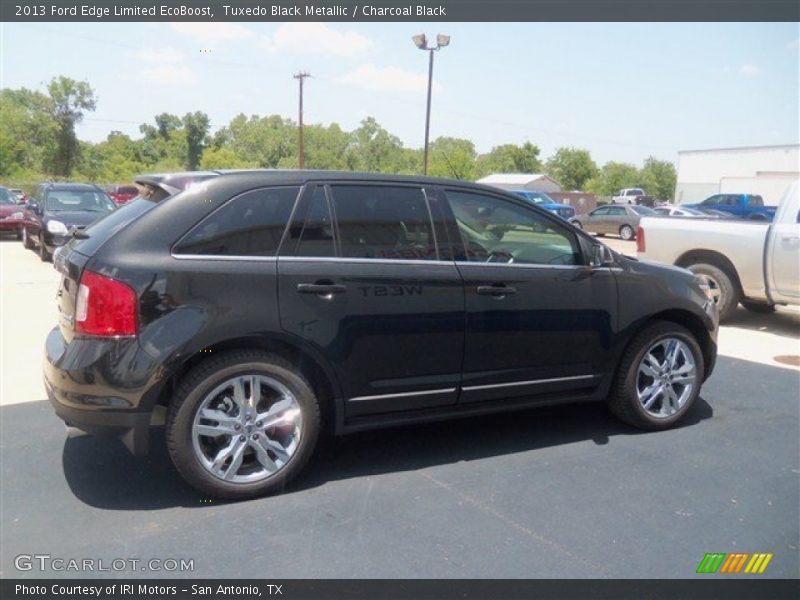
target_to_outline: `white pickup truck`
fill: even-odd
[[[776,305],[800,305],[800,208],[798,198],[798,183],[794,183],[787,191],[782,200],[772,223],[746,220],[713,220],[701,218],[646,217],[640,221],[637,237],[637,253],[639,258],[683,267],[706,277],[717,303],[721,321],[731,316],[738,303],[754,312],[772,312]]]

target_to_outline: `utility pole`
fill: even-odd
[[[299,169],[304,169],[305,158],[303,130],[303,95],[304,79],[311,76],[308,72],[301,71],[294,75],[293,77],[299,81],[299,116],[298,120],[299,126]]]

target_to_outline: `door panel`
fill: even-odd
[[[467,247],[469,260],[456,263],[464,279],[467,321],[463,384],[460,402],[472,402],[594,388],[610,368],[607,351],[612,344],[613,318],[616,312],[616,282],[610,269],[593,269],[582,264],[582,253],[574,233],[549,215],[494,196],[447,190],[447,196]],[[481,215],[487,215],[487,226],[479,232]]]
[[[282,253],[278,260],[280,315],[282,330],[310,344],[328,360],[338,376],[345,398],[346,417],[455,404],[460,383],[464,343],[464,297],[462,279],[453,261],[440,261],[425,197],[420,188],[398,190],[390,186],[332,186],[328,189],[327,197],[334,214],[334,234],[327,252],[324,240],[331,228],[325,224],[294,222],[289,236],[301,236],[301,231],[312,232],[315,242],[309,245],[300,240],[288,240],[285,246],[298,248],[291,257]],[[300,256],[305,252],[329,256]],[[418,215],[420,207],[425,207],[424,216]],[[414,210],[402,208],[412,202]]]
[[[774,223],[772,227],[768,259],[768,279],[773,299],[779,302],[797,303],[800,298],[800,223]]]

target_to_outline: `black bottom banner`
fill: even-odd
[[[762,579],[705,578],[688,580],[468,580],[461,579],[443,580],[220,580],[135,580],[87,579],[35,580],[7,579],[0,581],[0,597],[6,600],[83,600],[90,598],[101,600],[154,600],[173,599],[217,600],[225,598],[244,600],[259,598],[316,599],[412,600],[457,599],[567,599],[582,600],[624,598],[639,599],[712,599],[795,600],[800,597],[800,580]]]

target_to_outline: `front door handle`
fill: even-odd
[[[497,284],[493,285],[483,285],[477,287],[477,293],[480,295],[486,295],[496,297],[502,297],[516,293],[518,289],[502,284],[500,285]]]
[[[330,297],[332,295],[346,292],[346,286],[338,284],[318,283],[310,284],[312,283],[301,283],[297,285],[297,292],[304,294],[313,294]]]

